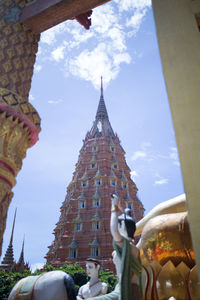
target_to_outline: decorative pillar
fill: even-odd
[[[0,256],[2,247],[3,235],[6,224],[7,210],[13,195],[12,188],[16,183],[15,178],[21,168],[23,159],[26,155],[26,150],[37,142],[40,129],[40,117],[32,105],[28,102],[28,98],[36,55],[38,48],[39,34],[35,34],[25,25],[18,22],[24,6],[31,0],[2,0],[0,3]]]
[[[200,239],[199,235],[200,221],[200,150],[200,116],[199,118],[200,107],[200,35],[195,16],[200,12],[200,0],[193,1],[187,0],[153,0],[153,7],[162,64],[172,115],[181,164],[183,178],[187,201],[187,205],[189,216],[189,220],[196,263],[197,263],[199,277],[200,279]]]

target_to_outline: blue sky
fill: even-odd
[[[126,152],[126,158],[133,178],[139,190],[138,195],[147,212],[157,204],[176,196],[184,192],[175,138],[160,60],[150,0],[113,0],[113,1],[95,9],[92,16],[92,27],[88,32],[74,20],[65,22],[47,31],[42,34],[29,99],[40,115],[42,120],[42,130],[37,144],[27,151],[27,156],[24,160],[22,169],[18,175],[13,199],[9,209],[3,248],[4,255],[9,241],[14,210],[18,207],[14,240],[14,248],[15,258],[18,259],[24,234],[25,234],[25,259],[32,265],[45,262],[44,257],[54,237],[52,233],[59,216],[59,209],[66,194],[66,188],[71,179],[85,133],[92,127],[100,95],[100,76],[103,75],[104,87],[104,97],[112,126],[115,132],[119,135],[122,145]]]

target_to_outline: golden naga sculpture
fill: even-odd
[[[196,300],[200,299],[200,286],[198,282],[197,271],[195,263],[189,227],[188,216],[186,210],[186,202],[185,195],[182,195],[158,205],[148,214],[143,219],[137,223],[136,235],[142,234],[140,240],[137,246],[140,248],[141,259],[143,264],[142,279],[143,300],[164,300],[171,299],[186,300],[184,299]]]

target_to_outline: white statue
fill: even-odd
[[[99,281],[98,276],[99,275],[100,263],[98,260],[92,258],[88,258],[86,261],[86,269],[87,273],[90,278],[90,280],[85,285],[81,286],[78,292],[77,300],[86,299],[90,298],[91,297],[95,297],[101,295],[105,295],[107,292],[107,288],[108,288],[106,283]]]
[[[114,193],[111,197],[112,204],[111,211],[110,227],[111,233],[113,237],[114,243],[114,247],[121,262],[121,268],[119,278],[121,299],[128,300],[134,296],[136,300],[142,299],[141,296],[140,285],[139,287],[138,282],[142,269],[140,261],[140,253],[138,248],[136,247],[134,239],[134,235],[136,228],[135,220],[131,217],[129,208],[123,212],[120,204],[120,200]]]

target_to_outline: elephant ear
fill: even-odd
[[[64,284],[67,292],[68,298],[70,300],[76,300],[76,294],[74,282],[71,276],[67,274],[64,277]]]

